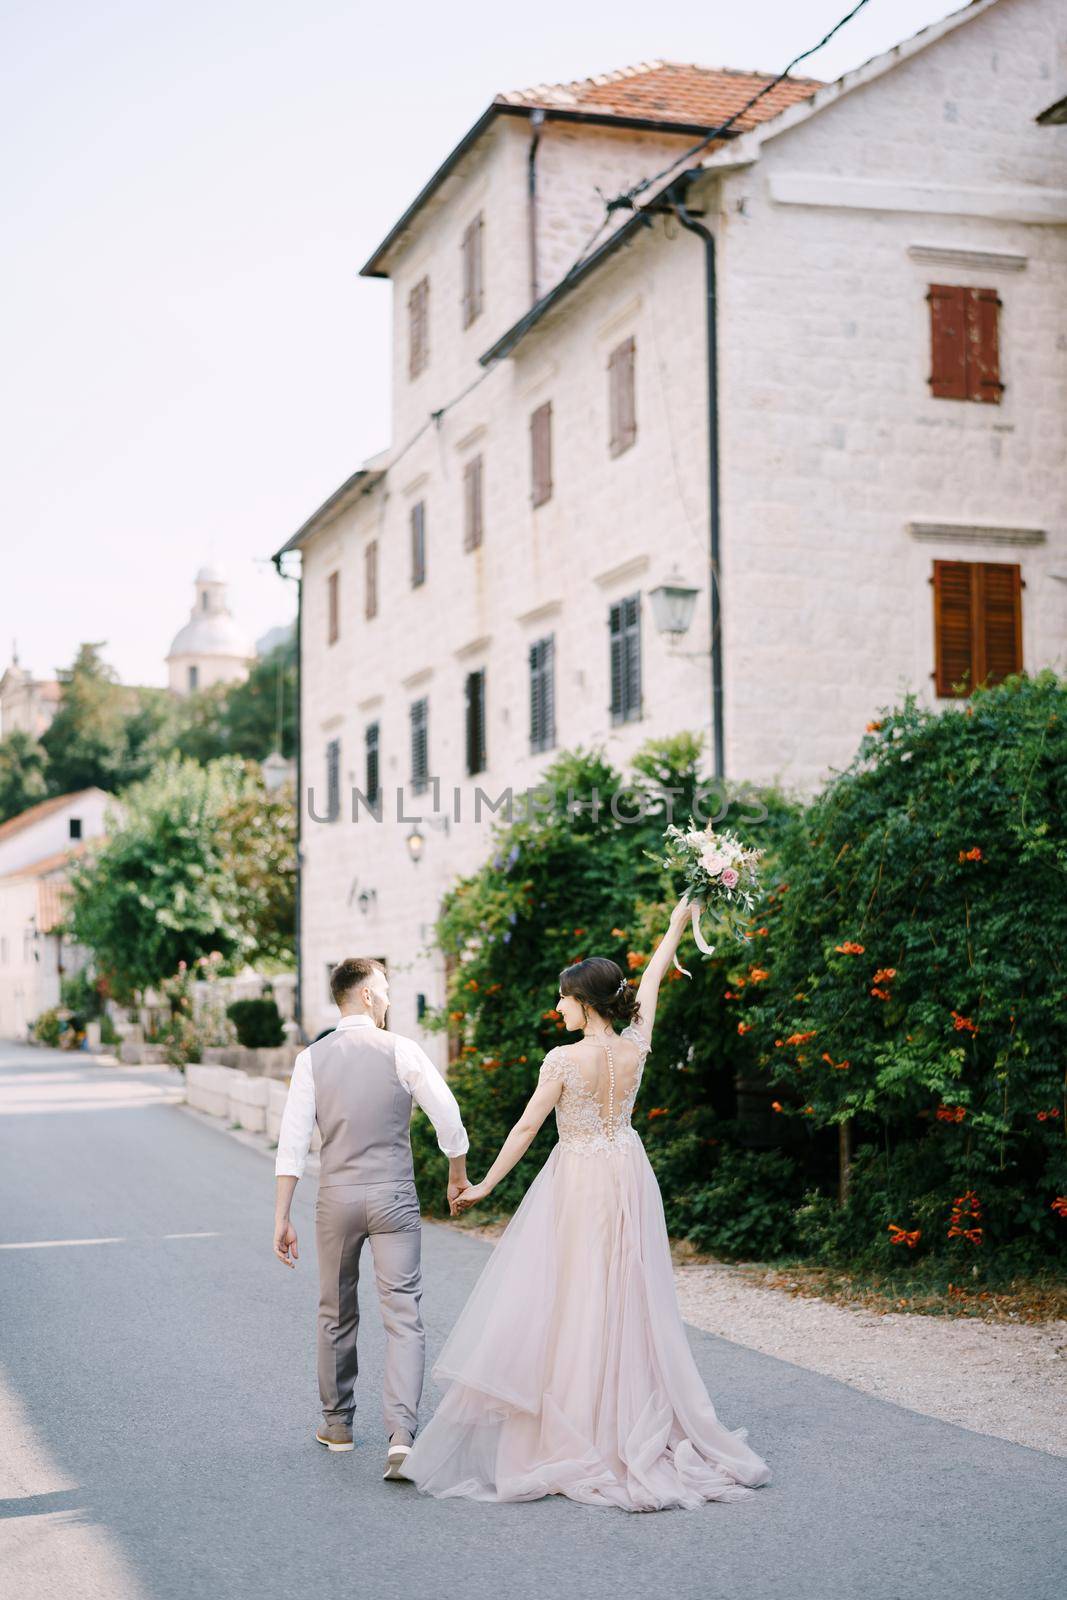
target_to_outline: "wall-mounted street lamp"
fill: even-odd
[[[673,571],[666,582],[651,590],[649,596],[654,622],[658,632],[665,635],[673,643],[687,632],[692,622],[698,590],[684,583],[679,573]]]
[[[413,862],[417,864],[421,860],[425,846],[425,837],[419,830],[417,826],[413,826],[406,839],[409,856]]]

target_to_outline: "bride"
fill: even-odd
[[[435,1364],[434,1375],[450,1385],[436,1413],[411,1450],[403,1471],[425,1494],[515,1502],[557,1493],[588,1504],[643,1511],[741,1499],[769,1478],[768,1466],[746,1443],[745,1429],[729,1430],[718,1420],[689,1348],[676,1297],[660,1190],[631,1116],[652,1037],[658,991],[691,909],[682,899],[634,994],[615,961],[595,956],[564,968],[557,1009],[581,1041],[548,1050],[535,1091],[482,1182],[466,1188],[453,1204],[458,1213],[484,1199],[526,1152],[548,1114],[555,1110],[559,1139],[499,1241]]]

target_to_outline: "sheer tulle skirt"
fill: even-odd
[[[635,1135],[609,1154],[577,1152],[557,1144],[499,1242],[435,1364],[434,1375],[450,1385],[433,1419],[419,1436],[406,1464],[407,1475],[427,1494],[499,1501],[528,1500],[551,1494],[634,1511],[699,1506],[710,1500],[738,1500],[769,1479],[768,1467],[746,1443],[746,1429],[729,1430],[720,1424],[694,1361],[678,1309],[661,1197],[642,1145]]]

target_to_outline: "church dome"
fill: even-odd
[[[229,611],[224,574],[213,566],[203,565],[198,572],[195,581],[195,601],[187,621],[174,637],[167,655],[171,686],[176,692],[187,693],[221,682],[233,682],[244,678],[256,652]]]
[[[249,642],[231,616],[226,613],[195,613],[176,635],[170,647],[167,658],[189,655],[231,657],[245,661],[251,660],[254,653]]]

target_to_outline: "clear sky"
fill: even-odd
[[[654,58],[777,71],[849,10],[849,0],[616,0],[597,6],[545,0],[530,8],[483,0],[361,4],[318,0],[7,0],[0,10],[0,204],[8,238],[1,265],[0,671],[17,637],[21,662],[43,677],[71,660],[80,640],[100,640],[125,682],[164,683],[163,655],[192,602],[192,575],[205,559],[227,568],[235,616],[253,639],[293,611],[292,587],[277,579],[268,557],[363,459],[389,443],[388,284],[358,279],[356,270],[450,148],[498,91],[590,74]],[[865,10],[800,72],[831,79],[956,8],[950,0],[870,0]]]

